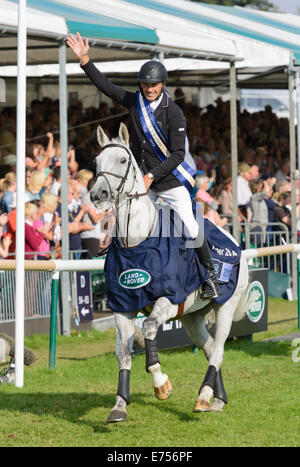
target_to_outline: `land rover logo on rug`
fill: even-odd
[[[120,274],[119,278],[119,282],[122,287],[130,289],[136,289],[144,286],[150,282],[151,280],[151,276],[148,272],[141,269],[131,269],[124,271]]]
[[[251,283],[248,299],[248,304],[247,315],[250,321],[254,322],[254,323],[258,322],[261,318],[263,314],[265,306],[265,294],[264,289],[262,285],[259,281],[255,281]]]

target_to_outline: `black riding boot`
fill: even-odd
[[[204,239],[201,247],[194,249],[198,257],[200,262],[205,268],[209,272],[209,277],[206,282],[202,286],[202,291],[201,298],[214,298],[219,297],[220,291],[217,279],[215,276],[214,268],[207,243],[208,242]]]

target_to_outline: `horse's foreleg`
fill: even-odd
[[[136,313],[115,313],[115,320],[119,338],[119,349],[118,356],[119,370],[117,394],[116,399],[116,403],[112,409],[106,423],[114,422],[125,421],[127,417],[126,405],[130,404],[130,372],[132,363],[131,346],[134,336],[134,328]]]
[[[161,372],[161,367],[158,355],[156,337],[159,326],[170,319],[176,316],[178,308],[178,306],[172,304],[169,300],[164,297],[162,297],[157,300],[151,313],[144,321],[143,326],[143,333],[145,340],[146,366],[146,371],[151,373],[155,396],[161,400],[167,399],[171,393],[172,389],[168,376]]]

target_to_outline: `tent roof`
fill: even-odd
[[[168,14],[212,28],[216,28],[227,33],[279,47],[294,52],[295,56],[296,62],[300,64],[300,46],[299,41],[300,25],[290,20],[291,14],[282,21],[281,17],[285,17],[285,13],[272,13],[267,15],[263,15],[258,11],[240,7],[230,7],[194,2],[183,0],[126,0],[126,4],[143,6],[147,8],[151,8],[163,14]]]
[[[75,33],[79,31],[83,37],[89,37],[92,47],[90,53],[91,59],[99,61],[113,60],[148,59],[163,51],[170,56],[204,57],[208,60],[234,61],[236,49],[233,42],[229,39],[221,44],[216,35],[198,31],[198,35],[191,37],[188,43],[181,44],[178,40],[178,32],[170,33],[170,25],[165,22],[158,28],[151,26],[134,16],[125,20],[106,13],[101,7],[96,11],[90,8],[89,3],[82,8],[82,2],[75,3],[68,0],[27,0],[27,64],[58,63],[58,43],[66,38],[69,33]],[[1,15],[0,20],[0,64],[5,65],[15,65],[17,61],[17,52],[18,0],[0,0]],[[67,62],[75,61],[72,51],[67,47]]]
[[[277,46],[273,44],[256,40],[250,37],[231,33],[228,29],[221,27],[225,21],[223,18],[227,15],[222,12],[215,12],[210,8],[203,7],[203,3],[197,3],[189,1],[177,0],[89,0],[89,8],[95,12],[100,11],[108,15],[127,21],[131,18],[140,24],[146,24],[155,29],[160,40],[163,39],[158,25],[168,23],[170,29],[175,35],[176,44],[188,44],[191,38],[192,43],[197,43],[197,35],[199,32],[212,35],[218,39],[219,46],[223,46],[229,40],[233,42],[235,46],[235,56],[244,59],[236,65],[240,67],[259,67],[263,66],[268,67],[281,66],[289,63],[290,52],[289,49]],[[74,5],[80,4],[80,0],[63,0]],[[231,16],[227,21],[226,25],[230,26]]]
[[[154,44],[158,44],[158,38],[154,30],[150,28],[129,22],[109,17],[100,13],[90,12],[87,5],[83,8],[81,1],[81,6],[75,7],[67,3],[53,0],[27,0],[27,5],[32,9],[39,10],[39,15],[43,16],[43,12],[54,15],[64,22],[66,27],[66,33],[76,33],[78,30],[82,36],[98,38],[113,39]],[[18,4],[18,0],[10,0],[10,1]]]
[[[69,33],[68,27],[63,17],[27,7],[27,14],[26,18],[27,28],[27,63],[31,64],[58,63],[58,45]],[[15,2],[4,0],[0,0],[0,63],[3,65],[15,65],[17,62],[17,40],[18,18],[18,6]],[[128,59],[136,58],[136,48],[132,43],[128,43],[128,48],[124,41],[111,40],[111,45],[107,39],[103,39],[101,50],[93,46],[92,53],[93,59],[98,60],[110,60],[114,59],[119,60],[123,58]],[[131,32],[136,37],[139,30],[137,26],[137,29],[132,28]],[[149,52],[145,51],[144,56],[142,50],[140,53],[141,58],[149,56]],[[71,51],[67,49],[68,59],[73,55]],[[114,26],[111,31],[116,31],[118,28]],[[101,38],[98,38],[99,46],[101,46]],[[141,30],[141,34],[144,38],[144,30]],[[145,44],[148,48],[151,44]],[[154,44],[158,41],[156,37]],[[120,52],[122,45],[124,49]],[[155,31],[148,30],[152,33]]]
[[[300,64],[300,46],[299,41],[300,19],[295,15],[264,12],[237,7],[225,7],[184,0],[90,0],[90,7],[96,11],[101,4],[101,11],[113,16],[117,14],[119,19],[128,20],[130,17],[154,27],[160,21],[168,21],[173,29],[180,32],[182,27],[192,33],[200,30],[205,33],[217,35],[220,43],[229,39],[233,41],[236,47],[236,57],[242,57],[244,61],[236,61],[237,66],[239,87],[287,87],[287,75],[284,71],[291,62],[291,51],[295,56],[295,64]],[[174,67],[169,76],[191,85],[219,85],[223,83],[228,83],[228,65],[224,63],[206,63],[195,61],[193,66],[190,62],[186,69],[180,64],[179,68]],[[178,34],[179,39],[185,42],[185,35]],[[74,4],[78,4],[81,0],[67,0]],[[120,78],[127,79],[122,69]]]
[[[96,62],[101,62],[101,69],[123,84],[135,83],[135,75],[141,64],[140,60],[146,60],[163,50],[165,54],[165,64],[169,72],[170,82],[195,86],[206,85],[215,86],[228,83],[228,61],[232,61],[234,57],[244,59],[236,62],[240,87],[287,87],[287,74],[282,72],[290,62],[290,53],[292,49],[300,65],[300,46],[299,42],[300,20],[297,16],[258,11],[237,7],[225,7],[181,0],[90,0],[83,11],[82,0],[27,0],[28,22],[28,64],[56,64],[52,67],[42,66],[28,70],[30,76],[54,76],[58,75],[57,58],[57,41],[66,37],[69,32],[80,31],[83,36],[90,36],[93,27],[94,34],[102,37],[92,37],[90,53],[91,58]],[[1,48],[0,38],[0,64],[16,65],[16,54],[11,53],[16,43],[15,35],[6,37],[5,47]],[[71,50],[67,49],[67,75],[82,75],[77,62],[75,67],[70,63],[75,61]],[[14,7],[14,28],[17,28],[17,0],[0,0],[1,12],[6,11],[7,6]],[[0,67],[0,74],[4,76],[15,76],[14,69]],[[156,43],[132,42],[138,38],[142,41],[142,35],[145,40],[156,37]],[[120,36],[118,40],[105,38],[105,34],[117,34],[120,28]],[[127,28],[127,40],[121,39],[122,27]],[[8,14],[4,16],[8,25],[13,16]],[[181,57],[175,60],[171,57]]]

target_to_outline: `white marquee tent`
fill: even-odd
[[[62,152],[62,172],[67,173],[67,119],[66,115],[67,99],[67,73],[72,73],[74,58],[63,42],[68,34],[80,31],[83,37],[89,37],[92,45],[91,58],[106,67],[106,72],[118,73],[127,67],[128,73],[136,72],[140,65],[139,59],[144,60],[154,56],[165,61],[168,71],[186,72],[188,78],[199,82],[199,69],[202,77],[208,74],[207,81],[217,75],[230,76],[232,148],[232,174],[235,181],[237,172],[236,121],[236,73],[245,80],[255,76],[291,65],[290,58],[291,50],[298,61],[298,25],[285,24],[285,31],[280,22],[265,15],[242,19],[241,12],[233,14],[228,10],[181,0],[162,0],[158,1],[138,0],[91,0],[82,9],[82,1],[76,0],[10,0],[0,0],[1,15],[0,22],[0,77],[18,76],[17,178],[22,181],[18,186],[17,192],[19,211],[24,189],[25,111],[26,74],[33,76],[59,75],[60,93],[60,137]],[[19,278],[23,268],[24,246],[22,251],[21,245],[24,240],[20,234],[17,243],[17,255]],[[16,351],[16,365],[19,369],[16,385],[23,386],[20,368],[22,358],[20,345]],[[22,302],[20,307],[16,306],[18,313],[18,329],[22,329]],[[63,217],[63,229],[67,232],[67,213]],[[274,40],[279,29],[284,41]],[[66,206],[67,191],[63,191],[63,202]],[[24,218],[16,216],[21,226]],[[251,30],[256,23],[260,23],[255,31]],[[64,254],[69,251],[66,241]],[[56,66],[55,70],[43,67]],[[32,67],[26,71],[26,63]],[[263,34],[259,33],[263,24]],[[12,69],[17,63],[18,69]]]
[[[234,64],[235,56],[235,47],[231,40],[225,41],[220,48],[217,38],[212,35],[198,32],[197,38],[202,47],[181,47],[179,51],[174,45],[175,37],[167,43],[161,44],[154,29],[135,24],[131,21],[124,21],[78,8],[66,2],[23,0],[9,2],[1,0],[0,37],[0,64],[5,65],[17,65],[17,223],[16,246],[16,290],[24,290],[24,207],[23,209],[25,171],[26,97],[26,63],[48,63],[59,62],[60,106],[60,138],[62,158],[61,168],[62,174],[62,201],[63,257],[67,258],[69,248],[68,243],[67,180],[67,97],[66,61],[70,53],[64,42],[68,33],[80,31],[83,36],[91,37],[94,47],[91,57],[95,60],[111,58],[125,58],[150,57],[164,53],[174,56],[183,56],[227,61]],[[18,292],[15,303],[16,315],[15,331],[16,337],[16,386],[23,387],[24,333],[24,296]],[[63,293],[64,334],[70,334],[70,317],[67,287]]]

